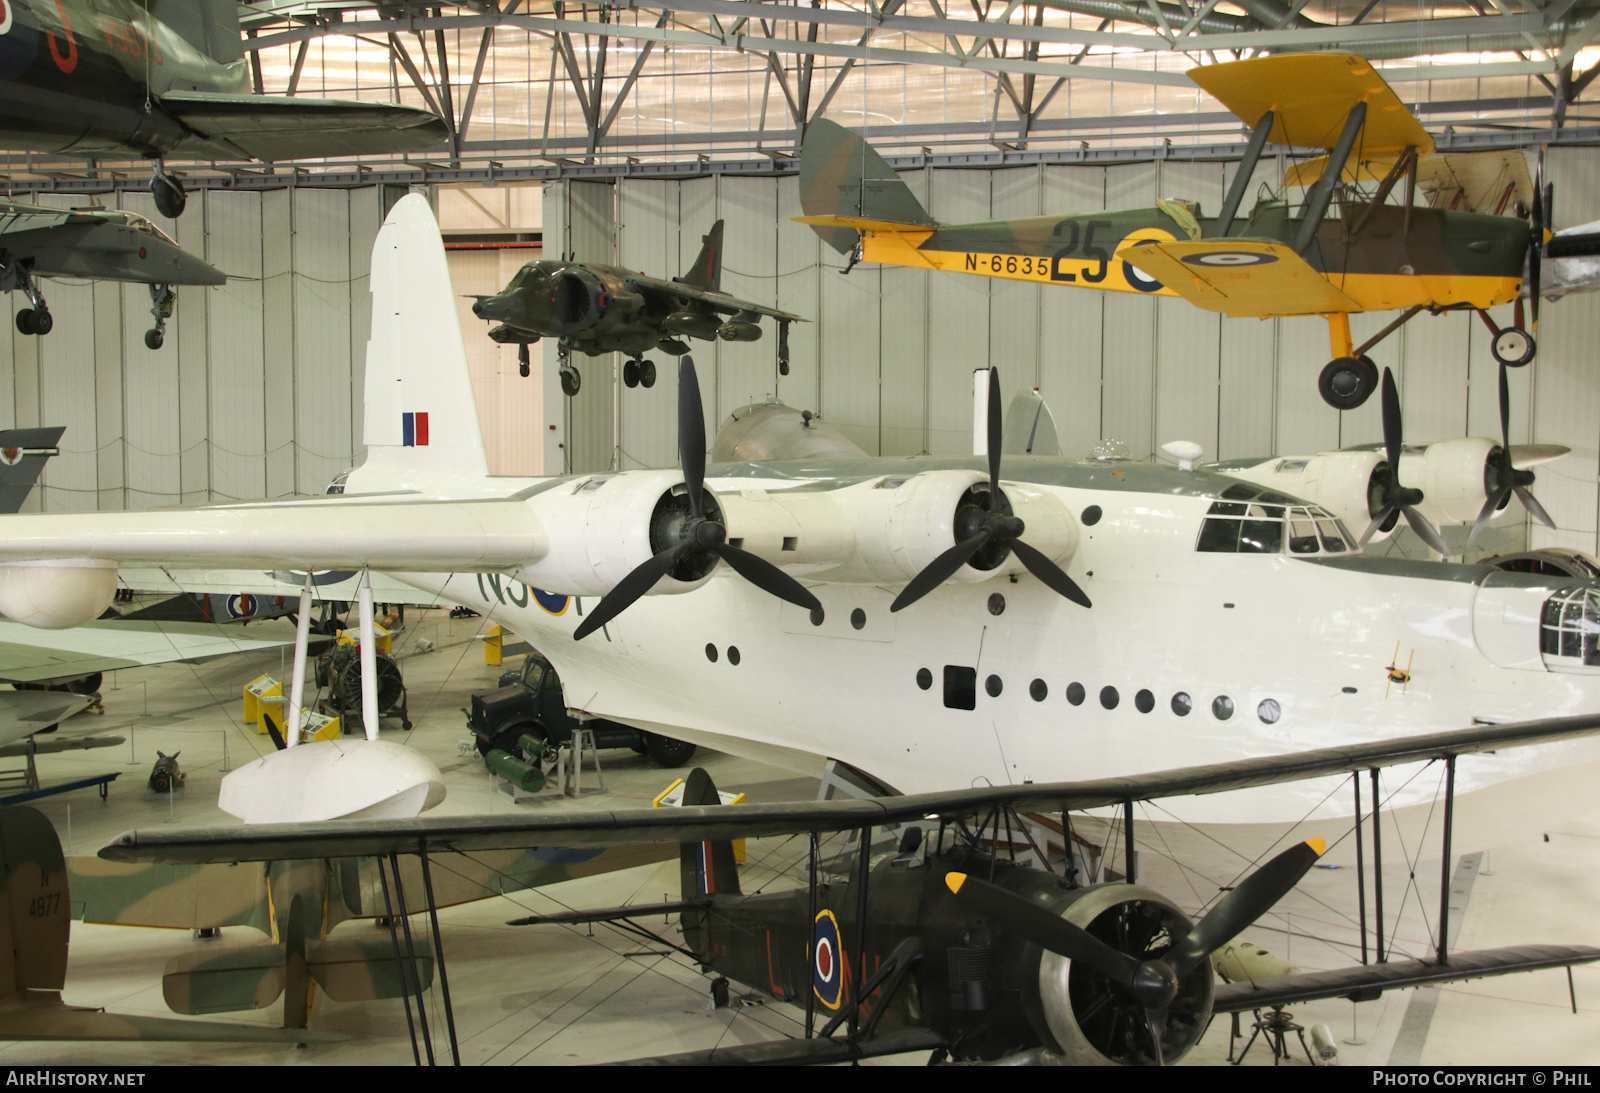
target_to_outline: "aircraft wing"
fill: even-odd
[[[297,597],[302,589],[306,571],[246,569],[185,569],[144,566],[119,566],[119,582],[125,587],[145,592],[188,593]],[[456,606],[456,601],[429,594],[384,573],[373,571],[370,576],[375,603],[423,606]],[[351,569],[312,571],[316,599],[351,602],[356,601],[361,572]]]
[[[1115,256],[1134,265],[1198,307],[1236,317],[1263,317],[1360,311],[1360,306],[1285,244],[1274,240],[1227,239],[1223,240],[1189,240],[1124,247]]]
[[[639,809],[310,823],[129,831],[99,852],[105,860],[207,863],[451,851],[466,852],[536,846],[601,847],[651,841],[680,843],[860,829],[939,816],[947,819],[974,816],[1002,804],[1023,812],[1052,812],[1114,806],[1128,802],[1232,791],[1420,761],[1572,739],[1600,733],[1600,715],[1585,715],[1472,728],[1097,781],[978,788],[916,795],[777,804]]]
[[[390,103],[209,93],[196,91],[171,91],[160,96],[159,105],[197,136],[178,147],[180,152],[223,154],[269,161],[314,157],[413,152],[439,145],[449,134],[445,121],[429,111]]]
[[[1213,1008],[1216,1013],[1239,1012],[1321,999],[1346,997],[1353,1001],[1372,1001],[1387,990],[1554,968],[1600,960],[1600,950],[1589,946],[1527,945],[1485,950],[1449,952],[1449,962],[1443,965],[1412,959],[1281,976],[1260,981],[1217,985]]]
[[[55,992],[29,991],[25,1000],[0,1008],[0,1039],[40,1041],[165,1041],[281,1043],[334,1042],[348,1039],[348,1035],[320,1030],[276,1028],[272,1027],[113,1014],[101,1010],[63,1005]]]
[[[31,691],[0,692],[0,745],[10,744],[56,725],[86,708],[92,696],[63,691]]]
[[[629,275],[629,280],[645,290],[707,305],[711,310],[721,313],[749,312],[787,321],[809,321],[800,316],[760,304],[742,300],[724,293],[716,292],[675,281],[661,279],[642,274]]]
[[[77,677],[99,672],[178,661],[195,660],[241,652],[292,645],[292,638],[256,638],[212,624],[144,622],[104,620],[65,630],[44,630],[7,620],[0,620],[0,682],[27,683]]]
[[[208,263],[183,249],[142,217],[124,211],[58,209],[0,201],[0,246],[33,262],[33,271],[39,275],[187,285],[221,285],[227,276]]]
[[[1269,109],[1276,114],[1269,141],[1277,145],[1334,148],[1347,115],[1358,102],[1368,104],[1361,144],[1363,154],[1414,147],[1421,157],[1434,152],[1433,138],[1367,60],[1355,54],[1331,53],[1285,54],[1193,68],[1186,75],[1252,128]]]

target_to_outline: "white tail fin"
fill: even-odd
[[[412,193],[395,203],[374,243],[371,266],[372,315],[365,376],[365,438],[368,469],[481,478],[488,475],[484,446],[441,236],[426,198]]]

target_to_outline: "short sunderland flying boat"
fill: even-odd
[[[570,706],[676,738],[814,771],[824,756],[846,762],[901,792],[1103,777],[1539,717],[1600,712],[1600,581],[1364,556],[1356,537],[1319,504],[1211,471],[1039,457],[828,458],[705,466],[704,419],[690,361],[679,375],[681,468],[511,481],[489,478],[440,239],[425,201],[413,195],[397,203],[375,245],[364,465],[349,474],[343,494],[309,501],[154,512],[20,515],[0,519],[0,610],[40,626],[67,626],[95,616],[112,597],[119,565],[382,569],[428,594],[473,606],[535,643],[559,670]],[[412,812],[436,798],[437,771],[399,759],[400,746],[378,741],[292,745],[229,776],[251,790],[223,794],[252,819],[328,818],[389,801]],[[1588,743],[1478,759],[1462,776],[1462,788],[1596,755]],[[1321,790],[1286,786],[1247,818],[1300,815]],[[1461,463],[1456,488],[1485,500],[1483,467]],[[426,444],[405,421],[420,412],[432,417]],[[1239,818],[1218,798],[1196,818]],[[1383,502],[1416,508],[1412,489]]]

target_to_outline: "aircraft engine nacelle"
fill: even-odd
[[[1093,971],[1075,972],[1069,959],[1044,951],[1039,959],[1037,1009],[1025,1002],[1029,1018],[1044,1045],[1064,1056],[1067,1065],[1109,1065],[1145,1061],[1130,1055],[1126,1030],[1148,1028],[1144,1010],[1130,996]],[[1179,908],[1160,893],[1136,885],[1108,884],[1081,890],[1081,894],[1059,911],[1064,919],[1100,937],[1144,937],[1152,948],[1168,939],[1187,936],[1193,924]],[[1166,1010],[1161,1052],[1168,1065],[1182,1056],[1199,1040],[1211,1016],[1215,988],[1210,960],[1204,960],[1178,981],[1178,993]],[[1147,952],[1128,952],[1135,959],[1148,959]],[[1147,1035],[1136,1038],[1146,1052]],[[1118,929],[1116,919],[1124,918],[1127,929]]]
[[[762,335],[761,327],[755,322],[736,320],[730,320],[717,328],[717,335],[722,341],[741,342],[753,342],[759,340]]]
[[[1476,520],[1488,495],[1488,461],[1490,455],[1498,446],[1491,440],[1479,436],[1430,442],[1422,453],[1405,452],[1401,458],[1402,482],[1422,490],[1425,498],[1419,508],[1435,524],[1471,524]]]
[[[690,310],[671,312],[662,321],[663,328],[671,334],[697,338],[703,340],[714,340],[722,324],[716,315],[706,312]]]
[[[521,582],[556,593],[591,596],[606,594],[630,572],[657,553],[674,545],[674,521],[688,508],[681,472],[666,469],[594,476],[564,483],[530,497],[527,502],[550,533],[548,553],[536,563],[523,567],[514,575]],[[683,593],[698,587],[712,575],[716,558],[712,556],[709,564],[696,564],[687,571],[675,571],[654,586],[654,593]],[[719,511],[713,498],[707,506],[711,513]]]
[[[987,477],[972,470],[930,471],[902,479],[892,477],[831,494],[854,525],[856,548],[849,560],[827,574],[829,580],[900,583],[908,581],[967,534],[987,495]],[[1054,495],[1030,485],[1002,482],[1002,494],[1012,513],[1024,521],[1023,540],[1062,565],[1076,550],[1078,538],[1076,519]],[[952,580],[973,582],[1026,571],[1012,552],[997,561],[979,556],[956,572]]]
[[[63,629],[81,625],[98,618],[112,602],[116,590],[117,567],[114,562],[92,559],[66,559],[16,562],[0,565],[0,613],[16,621],[41,629]]]
[[[1339,518],[1354,536],[1359,537],[1381,507],[1379,491],[1385,479],[1385,455],[1379,451],[1351,450],[1327,453],[1311,457],[1267,460],[1245,469],[1227,469],[1224,473],[1282,493],[1287,497],[1319,505]],[[1393,527],[1374,535],[1378,539],[1384,538]]]

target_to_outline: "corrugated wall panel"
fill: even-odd
[[[350,227],[348,196],[342,191],[296,190],[294,194],[295,394],[295,433],[297,456],[297,493],[322,493],[335,475],[347,468],[353,444],[349,384],[349,299],[350,265],[347,240]]]
[[[779,271],[777,307],[809,320],[791,324],[789,335],[790,375],[779,380],[780,397],[791,405],[816,411],[820,406],[820,382],[819,349],[823,317],[820,308],[821,281],[824,276],[837,276],[824,269],[824,254],[831,261],[840,257],[822,242],[808,226],[793,222],[791,217],[799,214],[798,177],[792,175],[778,178],[777,267]]]
[[[871,454],[880,451],[879,370],[881,272],[875,267],[859,267],[847,276],[839,276],[833,263],[837,257],[829,248],[824,254],[825,269],[821,284],[821,311],[825,316],[819,348],[822,378],[819,411],[828,423]]]
[[[385,214],[383,186],[349,190],[350,235],[348,248],[349,278],[347,295],[350,312],[347,380],[350,392],[350,430],[352,465],[361,461],[365,451],[363,439],[365,364],[366,346],[371,324],[371,283],[370,274],[372,249]],[[463,325],[463,334],[469,333],[469,328]]]
[[[885,267],[880,270],[879,387],[879,447],[873,450],[886,455],[916,455],[929,451],[928,415],[929,377],[929,271],[909,268]],[[927,205],[931,171],[919,170],[901,176],[918,199]],[[872,367],[870,347],[862,347],[848,366],[866,371]],[[824,245],[824,252],[831,256],[836,252]]]
[[[182,496],[182,434],[179,344],[187,314],[182,298],[166,330],[166,342],[162,349],[152,351],[144,344],[144,333],[150,326],[150,293],[144,284],[122,285],[122,308],[124,316],[123,350],[126,372],[127,505],[130,509],[179,504]],[[170,234],[176,230],[172,222],[160,217],[149,194],[141,192],[124,192],[122,206],[149,217]]]
[[[779,214],[776,185],[772,179],[728,177],[721,180],[717,211],[724,224],[721,290],[742,299],[771,306],[774,302],[777,270],[775,227]],[[734,408],[767,399],[775,392],[777,375],[775,323],[763,319],[761,340],[753,342],[721,342],[718,347],[719,369],[714,429]]]
[[[668,276],[676,276],[688,270],[696,259],[704,241],[719,215],[719,189],[724,180],[719,176],[686,180],[679,184],[678,255],[675,269]],[[718,342],[687,339],[691,355],[695,363],[702,396],[702,406],[707,420],[706,433],[708,445],[723,415],[718,406],[718,393],[720,386],[720,346]],[[664,372],[670,388],[675,392],[678,380],[677,368],[669,363]]]
[[[1049,290],[1036,283],[995,279],[990,286],[990,364],[999,369],[1002,385],[1002,396],[1008,404],[1015,391],[1038,384],[1040,348],[1040,293]],[[992,176],[990,216],[996,219],[1039,216],[1042,212],[1042,168],[1028,167],[995,172]]]
[[[618,265],[664,280],[679,275],[677,213],[679,205],[679,185],[673,181],[628,179],[618,182]],[[656,365],[657,377],[654,387],[623,388],[620,396],[619,427],[620,467],[627,468],[672,466],[677,460],[676,419],[677,376],[676,357],[655,349],[645,356]]]
[[[114,284],[102,283],[95,286],[95,390],[95,435],[87,440],[95,448],[96,468],[96,507],[103,511],[125,508],[125,456],[124,429],[125,403],[122,329],[123,321],[121,288]],[[71,438],[73,443],[82,443],[81,438]]]
[[[937,456],[972,452],[972,371],[989,366],[991,278],[948,272],[928,279],[928,407],[929,451]],[[990,219],[991,183],[989,171],[939,170],[932,172],[927,208],[933,218],[943,223],[963,223]]]
[[[48,480],[42,476],[41,505],[47,511],[92,511],[97,503],[96,414],[95,400],[87,395],[95,388],[95,343],[94,304],[95,284],[56,282],[49,285],[47,297],[57,321],[52,334],[36,340],[40,351],[39,390],[41,423],[66,426],[61,455],[47,462]]]
[[[1340,412],[1328,406],[1317,392],[1316,379],[1329,358],[1327,322],[1319,317],[1298,317],[1272,321],[1277,328],[1277,432],[1272,452],[1295,453],[1317,452],[1334,448],[1339,444]],[[1232,324],[1255,322],[1235,319]]]
[[[211,452],[213,489],[218,499],[266,497],[266,407],[264,283],[261,279],[264,241],[262,214],[263,194],[248,192],[213,191],[205,195],[210,211],[209,260],[231,277],[226,285],[214,290],[210,299],[209,347],[211,367],[210,414],[216,439]]]
[[[294,493],[296,480],[296,454],[295,450],[296,398],[295,380],[296,322],[293,259],[294,208],[289,190],[263,192],[262,197],[262,283],[264,392],[267,496],[276,497]]]
[[[567,442],[572,445],[574,471],[595,471],[611,469],[614,463],[617,378],[616,353],[592,358],[576,352],[572,359],[583,379],[579,394],[570,400],[571,426]],[[577,260],[613,264],[616,259],[616,224],[613,187],[609,183],[579,182],[568,183],[566,251],[577,253]],[[547,350],[546,367],[556,371],[555,350],[553,344]]]
[[[1222,318],[1179,299],[1167,298],[1156,300],[1155,420],[1154,441],[1156,447],[1173,440],[1188,440],[1201,444],[1206,460],[1217,458]],[[1223,171],[1219,164],[1162,163],[1160,177],[1160,195],[1200,202],[1202,211],[1219,207],[1223,193]]]
[[[183,504],[201,504],[209,499],[210,483],[208,362],[209,350],[209,304],[213,290],[203,286],[178,287],[177,309],[181,310],[184,322],[166,336],[164,351],[176,353],[179,369],[179,400],[178,407],[180,438],[179,473]],[[202,201],[194,212],[177,221],[173,233],[180,245],[194,254],[205,255],[209,205]]]
[[[1221,348],[1219,374],[1218,433],[1218,458],[1229,459],[1271,454],[1275,451],[1278,373],[1276,360],[1280,334],[1275,320],[1225,319],[1220,328]],[[1285,169],[1277,156],[1258,164],[1240,206],[1239,215],[1247,217],[1254,210],[1263,185],[1272,186]],[[1225,163],[1224,182],[1230,186],[1236,176],[1239,163]],[[1213,207],[1202,210],[1210,213],[1220,210],[1220,201]]]
[[[1154,395],[1156,336],[1159,319],[1154,300],[1127,293],[1106,293],[1104,322],[1103,429],[1106,436],[1126,443],[1131,457],[1137,460],[1148,458],[1154,449]],[[1152,207],[1157,199],[1157,175],[1148,165],[1107,168],[1106,207],[1110,209]]]
[[[1086,456],[1102,437],[1103,332],[1105,293],[1061,285],[1041,286],[1039,388],[1052,411],[1064,455]],[[1047,167],[1042,186],[1041,206],[1048,215],[1095,211],[1105,208],[1105,169],[1097,167]]]
[[[1407,441],[1420,442],[1466,434],[1470,336],[1472,327],[1482,324],[1476,314],[1456,312],[1435,316],[1420,314],[1399,331],[1403,367],[1395,372],[1400,388]],[[1393,336],[1372,352],[1379,353],[1397,341]],[[1377,396],[1368,405],[1382,402]],[[1384,362],[1379,361],[1380,373]],[[1381,408],[1379,430],[1381,437]]]

